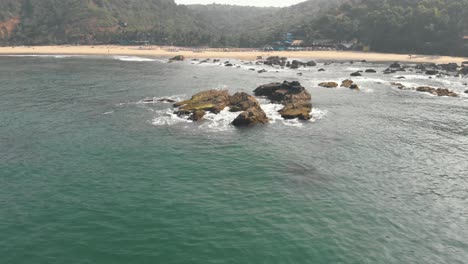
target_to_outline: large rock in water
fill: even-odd
[[[338,87],[338,83],[334,82],[321,82],[323,83],[319,83],[318,86],[328,88],[334,88]]]
[[[202,92],[197,94],[193,95],[191,99],[174,104],[175,107],[179,107],[178,113],[193,113],[198,110],[202,110],[211,112],[216,114],[223,110],[227,106],[229,105],[229,101],[230,97],[227,90],[210,90]]]
[[[279,111],[282,117],[286,119],[293,119],[298,118],[303,120],[307,120],[311,118],[310,114],[312,109],[311,96],[309,92],[297,81],[291,82],[284,81],[283,83],[273,83],[261,86],[254,90],[255,95],[260,96],[265,96],[273,102],[283,104],[284,108]]]
[[[240,114],[231,124],[237,127],[241,127],[252,126],[258,124],[265,124],[269,122],[269,120],[265,113],[260,107],[261,106],[256,106],[248,109]]]
[[[185,59],[186,58],[182,55],[178,55],[170,59],[170,61],[184,61]]]
[[[233,112],[245,111],[253,107],[259,107],[260,104],[256,98],[246,93],[242,92],[238,92],[229,98],[230,111]]]
[[[273,57],[268,57],[264,63],[266,65],[274,65],[285,66],[287,61],[287,58],[283,57],[275,56],[271,56]]]

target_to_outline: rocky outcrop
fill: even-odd
[[[376,73],[376,70],[372,69],[366,69],[365,72],[368,73]]]
[[[201,121],[205,115],[206,113],[206,111],[202,110],[196,110],[190,115],[189,120],[195,121],[198,122],[196,121]]]
[[[424,92],[439,96],[458,97],[458,94],[454,92],[444,88],[435,88],[427,86],[421,86],[423,87],[418,87],[417,86],[416,91],[420,92]]]
[[[223,110],[223,109],[229,105],[229,94],[227,90],[208,90],[194,95],[191,99],[174,104],[175,107],[179,107],[178,115],[179,114],[187,113],[191,114],[198,110],[202,110],[211,112],[216,114]]]
[[[257,106],[249,108],[237,116],[231,124],[237,127],[247,127],[252,126],[258,124],[266,124],[270,121],[269,120],[265,113],[260,107],[261,106]]]
[[[354,81],[348,79],[343,81],[342,82],[341,87],[348,88],[354,90],[360,90],[359,86],[358,85],[354,83]]]
[[[264,63],[266,65],[274,65],[285,66],[287,61],[287,58],[283,57],[275,56],[271,56],[273,57],[268,57]]]
[[[334,82],[321,82],[323,83],[319,83],[318,86],[328,88],[334,88],[338,87],[338,83]]]
[[[313,60],[310,61],[305,64],[310,67],[314,67],[317,66],[317,63]]]
[[[178,55],[170,59],[170,61],[184,61],[185,59],[186,58],[182,55]]]
[[[268,123],[269,120],[263,110],[261,109],[260,104],[256,98],[246,93],[241,92],[230,96],[227,90],[209,90],[193,95],[191,99],[174,104],[174,107],[179,107],[174,113],[181,117],[188,117],[189,120],[197,121],[201,121],[206,114],[206,112],[209,112],[217,114],[228,106],[231,112],[243,112],[231,123],[235,126],[249,126],[257,124],[263,124]]]
[[[353,72],[355,73],[351,73],[350,76],[355,76],[353,77],[361,76],[363,75],[359,72]]]
[[[257,99],[254,97],[246,93],[242,92],[235,94],[229,98],[230,111],[233,112],[245,111],[251,108],[255,107],[259,107],[260,105]]]
[[[290,82],[286,81],[282,83],[273,83],[261,86],[254,90],[255,95],[260,96],[265,96],[270,100],[275,103],[280,103],[284,105],[284,108],[279,111],[282,117],[286,119],[296,119],[307,120],[311,118],[310,114],[312,109],[311,99],[311,95],[307,91],[298,81]]]

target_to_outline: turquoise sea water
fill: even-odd
[[[440,98],[409,91],[401,91],[387,84],[398,77],[379,74],[354,78],[361,86],[361,91],[318,88],[316,84],[322,81],[340,81],[357,69],[375,68],[381,71],[387,64],[340,64],[323,67],[328,71],[302,70],[304,76],[297,76],[295,71],[272,71],[262,74],[242,68],[230,68],[217,65],[194,65],[189,62],[168,64],[160,60],[140,61],[136,58],[58,57],[0,57],[0,263],[348,263],[468,263],[468,98]],[[145,104],[140,101],[146,97],[169,97],[182,100],[199,91],[212,88],[251,92],[259,85],[282,80],[298,80],[312,93],[315,119],[310,122],[283,122],[274,115],[275,105],[262,102],[273,122],[266,126],[238,130],[229,125],[231,115],[210,116],[202,124],[194,124],[171,116],[170,103]],[[405,84],[428,84],[464,91],[466,79],[453,78],[435,79],[405,73]]]

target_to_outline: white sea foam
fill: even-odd
[[[218,114],[206,113],[206,114],[201,122],[195,123],[186,117],[180,117],[173,113],[175,109],[168,109],[155,111],[155,117],[152,121],[152,124],[156,126],[170,126],[178,124],[195,124],[198,129],[213,131],[227,131],[235,129],[231,123],[241,112],[230,112],[228,107]],[[264,103],[266,101],[261,99],[261,106],[269,119],[271,125],[280,124],[287,126],[297,127],[301,127],[308,123],[317,121],[325,117],[328,111],[315,108],[312,111],[312,119],[308,121],[292,120],[284,120],[278,112],[284,106],[280,104]]]
[[[147,58],[132,56],[114,56],[113,58],[117,60],[123,61],[134,62],[153,62],[157,60],[153,59]]]
[[[152,124],[156,126],[163,126],[174,125],[180,123],[192,123],[192,121],[188,120],[189,119],[179,117],[175,114],[173,112],[175,111],[172,109],[164,109],[166,110],[155,111],[156,117],[153,119]]]
[[[147,99],[152,99],[152,101],[142,100],[139,101],[135,103],[127,103],[130,104],[151,104],[160,103],[171,104],[171,102],[167,102],[166,99],[168,99],[176,102],[183,101],[185,97],[185,95],[183,94],[181,95],[177,95],[158,97],[150,97]]]

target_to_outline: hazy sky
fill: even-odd
[[[281,7],[288,6],[302,2],[307,1],[305,0],[175,0],[176,3],[181,4],[210,4],[215,3],[224,4],[254,6],[276,6]]]

